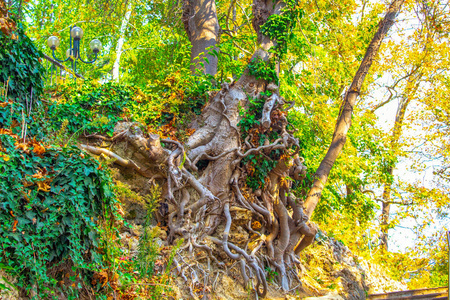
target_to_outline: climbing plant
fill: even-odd
[[[30,39],[25,34],[25,29],[23,23],[17,23],[15,30],[7,33],[0,31],[0,83],[2,83],[9,97],[16,99],[23,103],[29,102],[37,98],[42,94],[44,85],[42,79],[45,70],[39,62],[41,54]]]

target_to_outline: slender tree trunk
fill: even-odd
[[[123,51],[123,47],[125,40],[125,35],[131,15],[132,9],[132,0],[128,0],[128,3],[125,15],[122,21],[122,22],[119,33],[119,37],[116,48],[116,58],[114,63],[112,72],[113,74],[113,80],[117,82],[119,81],[120,75],[120,61],[121,55]]]
[[[382,197],[383,201],[382,206],[382,211],[381,236],[380,235],[381,246],[386,250],[388,250],[388,234],[390,213],[391,203],[391,194],[392,186],[393,182],[391,180],[385,184],[383,191]],[[403,122],[407,106],[410,102],[410,98],[403,102],[402,101],[399,105],[397,112],[390,145],[392,150],[395,151],[398,147],[402,129]],[[388,168],[387,172],[390,178],[392,177],[394,169],[394,164]]]
[[[391,191],[392,183],[387,183],[384,187],[382,198],[383,198],[382,209],[382,215],[381,230],[380,243],[382,247],[386,250],[388,250],[388,236],[389,218],[391,205],[390,201],[391,195]],[[388,172],[392,177],[393,172],[393,168],[389,168]]]
[[[197,69],[201,70],[205,74],[215,75],[217,73],[218,59],[217,55],[213,55],[207,54],[215,50],[218,52],[216,45],[219,33],[219,26],[216,11],[216,5],[214,0],[185,0],[183,4],[183,21],[186,32],[192,45],[191,54],[191,71],[193,75]]]
[[[418,88],[421,75],[419,74],[418,78],[416,82],[412,88],[410,87],[413,79],[409,79],[408,82],[406,97],[401,100],[398,107],[396,115],[395,122],[391,138],[390,144],[390,148],[394,153],[398,150],[400,138],[402,134],[402,127],[404,124],[404,120],[407,108],[409,104],[413,98]],[[386,250],[388,250],[388,234],[391,202],[392,180],[389,180],[384,186],[382,197],[383,201],[382,206],[382,216],[380,243],[382,247]],[[395,167],[394,163],[388,168],[387,172],[391,178]]]
[[[311,216],[321,197],[322,192],[332,168],[346,141],[347,133],[350,127],[353,110],[362,85],[383,40],[387,33],[394,23],[396,17],[399,12],[404,0],[394,0],[391,4],[384,18],[379,24],[378,30],[369,45],[365,55],[349,89],[346,94],[336,125],[331,144],[325,157],[319,166],[315,174],[315,178],[311,189],[307,196],[305,203],[307,217]]]

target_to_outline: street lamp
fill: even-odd
[[[47,44],[52,51],[53,58],[60,62],[65,62],[69,60],[72,62],[72,69],[76,74],[76,68],[77,60],[87,64],[91,64],[96,61],[97,55],[102,48],[101,42],[97,39],[92,40],[89,45],[95,56],[93,60],[89,61],[84,61],[80,56],[80,42],[83,35],[83,31],[79,26],[70,27],[70,35],[69,48],[66,52],[66,59],[62,60],[58,59],[55,55],[56,48],[60,45],[60,41],[58,37],[52,36],[47,40]]]

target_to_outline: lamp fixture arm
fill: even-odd
[[[80,59],[80,61],[84,62],[82,63],[90,64],[94,63],[97,59],[97,53],[95,53],[95,56],[93,60],[89,61],[85,61],[81,58],[80,54],[78,58]]]
[[[65,62],[69,60],[71,58],[69,57],[64,60],[61,60],[56,57],[55,55],[55,51],[56,50],[52,49],[52,55],[55,60],[59,62]]]

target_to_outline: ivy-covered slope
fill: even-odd
[[[74,297],[84,290],[93,274],[106,266],[101,236],[105,224],[118,217],[116,201],[111,177],[98,161],[84,154],[77,147],[57,147],[45,141],[45,108],[41,100],[43,89],[42,67],[39,62],[39,53],[29,38],[25,36],[23,28],[19,24],[16,30],[5,33],[0,31],[0,81],[2,85],[0,91],[0,187],[2,191],[0,197],[0,269],[15,279],[15,287],[1,282],[0,290],[19,289],[21,296],[40,298],[57,298],[57,291],[61,289]]]
[[[16,278],[18,286],[26,290],[35,289],[35,293],[41,296],[55,287],[65,274],[57,272],[51,276],[48,271],[63,263],[67,263],[74,268],[74,283],[76,276],[89,276],[103,265],[102,256],[99,251],[99,236],[100,226],[116,209],[114,195],[111,190],[111,179],[98,162],[86,156],[78,148],[56,148],[30,138],[23,139],[19,136],[21,127],[7,127],[13,103],[0,102],[0,122],[2,126],[0,130],[0,188],[4,191],[0,196],[0,263],[7,267],[8,273]],[[18,124],[17,119],[13,118],[12,124]]]
[[[172,292],[170,269],[175,252],[169,247],[162,247],[155,242],[160,231],[157,227],[145,229],[138,239],[139,255],[132,255],[119,234],[119,230],[132,230],[122,221],[120,200],[127,198],[137,199],[148,206],[148,221],[155,205],[159,200],[156,191],[153,199],[136,194],[125,184],[113,180],[108,165],[76,147],[78,137],[97,133],[112,134],[115,124],[120,121],[130,119],[146,124],[167,124],[163,129],[168,135],[175,134],[168,122],[177,117],[185,102],[173,105],[176,98],[165,92],[166,86],[172,84],[174,79],[169,79],[156,88],[148,87],[144,89],[112,83],[100,84],[94,81],[72,82],[54,89],[45,90],[40,55],[32,41],[25,35],[22,27],[14,23],[10,31],[0,33],[0,151],[0,187],[3,192],[0,196],[0,299],[8,294],[35,299],[108,299],[113,296],[122,299],[135,299],[139,294],[145,298],[159,299]],[[202,81],[193,93],[187,94],[195,111],[203,105],[203,93],[209,85],[202,86]],[[165,100],[157,103],[150,100],[156,98]]]

